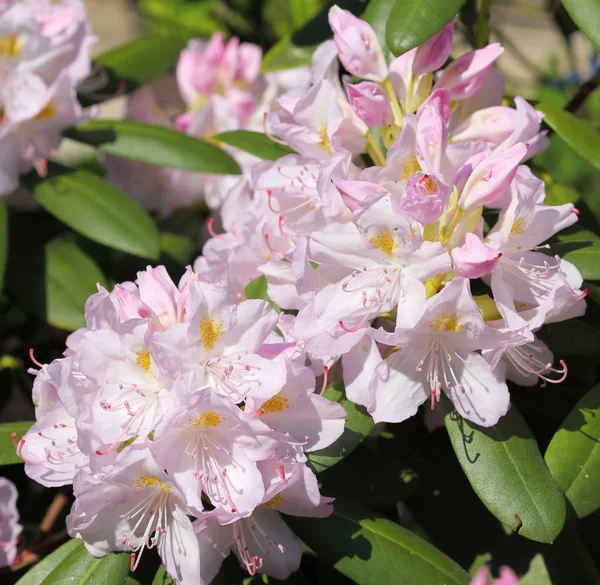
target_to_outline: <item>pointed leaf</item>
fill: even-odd
[[[268,287],[266,277],[263,275],[256,278],[246,285],[244,292],[246,299],[258,299],[267,301],[277,313],[281,313],[281,308],[277,306],[277,304],[272,301],[268,294]]]
[[[526,537],[539,542],[552,543],[562,530],[566,515],[566,505],[562,492],[545,464],[531,430],[514,406],[494,427],[482,428],[464,419],[446,402],[445,424],[458,459],[475,492],[493,515],[504,524]]]
[[[40,585],[44,580],[56,567],[62,563],[64,559],[81,546],[81,541],[76,539],[70,539],[50,554],[36,564],[24,575],[20,578],[16,585]]]
[[[600,134],[589,121],[580,118],[570,113],[548,104],[538,104],[535,108],[545,114],[544,122],[554,130],[567,144],[573,151],[593,165],[596,169],[600,170]]]
[[[573,20],[577,25],[588,37],[592,41],[596,47],[600,49],[600,0],[562,0],[563,5]]]
[[[160,566],[152,582],[152,585],[175,585],[175,583],[171,577],[166,573],[164,566]]]
[[[74,243],[63,237],[59,237],[51,241],[45,246],[46,265],[46,316],[48,323],[56,327],[72,331],[85,326],[84,306],[89,296],[97,292],[97,284],[106,282],[105,277],[95,262],[88,256]]]
[[[595,280],[600,280],[600,241],[596,240],[590,240],[586,241],[572,241],[553,244],[551,249],[553,254],[557,254],[562,258],[574,264],[580,271],[584,279]]]
[[[308,465],[317,473],[325,471],[343,459],[362,443],[372,430],[374,425],[373,420],[364,407],[354,404],[346,398],[342,383],[338,381],[328,386],[323,395],[330,400],[340,403],[346,411],[347,415],[343,434],[332,444],[324,449],[307,454],[308,458]]]
[[[408,530],[367,510],[361,509],[357,504],[338,499],[335,503],[334,513],[329,518],[317,519],[285,516],[285,520],[299,537],[316,553],[330,562],[341,573],[360,585],[467,585],[470,580],[468,574],[457,564],[443,553]]]
[[[550,442],[545,455],[546,462],[551,472],[573,506],[579,517],[587,516],[600,508],[600,384],[592,388],[576,405],[566,418]]]
[[[394,55],[399,56],[418,46],[433,36],[443,28],[461,8],[467,0],[396,0],[388,19],[386,29],[386,38],[388,46]]]
[[[232,146],[264,160],[276,160],[282,157],[296,152],[286,145],[276,143],[266,135],[262,133],[244,130],[236,130],[221,133],[213,136],[213,140]]]
[[[159,233],[150,215],[127,195],[105,180],[85,170],[78,170],[63,173],[46,179],[34,186],[34,196],[38,203],[58,219],[80,233],[89,238],[113,248],[146,258],[157,259],[159,255]]]
[[[11,435],[14,432],[18,441],[29,429],[35,422],[27,421],[25,422],[16,422],[0,424],[0,466],[5,465],[16,464],[23,463],[22,459],[17,456],[12,440]]]
[[[69,130],[67,136],[75,140],[92,145],[109,154],[140,161],[153,165],[199,172],[208,172],[216,174],[240,174],[241,170],[237,162],[227,153],[214,144],[185,134],[169,128],[127,120],[107,120],[101,119],[81,124]]]

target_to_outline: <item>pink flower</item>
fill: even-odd
[[[502,567],[500,571],[500,576],[493,581],[493,585],[519,585],[519,581],[515,572],[510,567]],[[488,567],[484,565],[477,573],[469,585],[487,585],[490,572]]]
[[[18,495],[15,485],[9,480],[0,476],[0,567],[6,567],[11,565],[15,560],[17,553],[17,547],[19,536],[22,531],[22,527],[19,523],[19,514],[16,503]]]
[[[385,93],[380,86],[372,82],[364,82],[353,84],[344,83],[350,104],[359,117],[369,126],[376,127],[386,124],[390,124],[394,122],[394,118],[389,101]]]
[[[414,75],[421,75],[432,72],[442,67],[449,56],[452,45],[455,21],[455,17],[449,22],[438,33],[417,48],[416,54],[413,63],[412,68]]]
[[[434,173],[428,174],[422,172],[418,172],[410,176],[406,188],[405,192],[399,202],[400,209],[410,217],[418,221],[424,225],[434,222],[440,217],[447,206],[451,191],[451,187],[445,184],[442,177]]]
[[[467,233],[464,246],[453,248],[451,255],[455,272],[460,276],[471,279],[480,278],[492,272],[499,260],[502,254],[495,249],[487,245],[476,235],[472,233]]]

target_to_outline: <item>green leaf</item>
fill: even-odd
[[[262,11],[263,18],[273,30],[277,37],[281,37],[296,30],[311,18],[317,14],[321,8],[323,2],[320,0],[265,0]]]
[[[81,546],[81,541],[77,539],[70,539],[54,551],[49,555],[45,557],[31,568],[27,573],[20,578],[16,585],[40,585],[51,572],[55,569],[75,550]],[[48,582],[46,585],[50,585]]]
[[[562,242],[557,244],[553,244],[551,250],[553,254],[558,254],[562,258],[574,264],[579,270],[584,278],[590,280],[600,280],[600,241],[584,241]]]
[[[330,517],[321,519],[301,518],[285,516],[285,520],[299,537],[317,554],[331,563],[339,572],[361,585],[467,585],[470,580],[468,574],[457,564],[443,553],[408,530],[367,510],[362,509],[356,504],[336,499],[334,511]]]
[[[0,202],[0,292],[3,290],[4,278],[8,253],[8,212],[5,199],[1,199]]]
[[[159,233],[150,215],[127,195],[105,180],[85,170],[78,170],[56,175],[39,182],[34,187],[34,195],[37,202],[51,214],[76,231],[93,240],[113,248],[146,258],[156,260],[159,255]]]
[[[568,185],[557,183],[553,183],[547,187],[546,192],[545,204],[554,206],[569,203],[577,203],[580,198],[580,193],[574,188]]]
[[[14,432],[18,441],[29,429],[35,422],[26,421],[28,422],[17,422],[0,424],[0,466],[20,463],[24,463],[17,455],[10,435]]]
[[[214,144],[162,126],[153,125],[127,120],[105,120],[101,119],[81,124],[69,130],[68,137],[97,147],[109,154],[140,161],[157,166],[181,169],[198,172],[209,172],[213,174],[240,174],[241,170],[237,162],[227,153]]]
[[[399,56],[418,46],[433,36],[443,28],[462,7],[466,0],[397,0],[390,12],[386,27],[386,36],[387,44],[394,55]]]
[[[152,585],[175,585],[175,583],[171,577],[166,573],[164,566],[160,566],[152,582]]]
[[[378,38],[382,48],[389,61],[393,60],[393,56],[387,44],[386,35],[386,28],[390,15],[391,11],[394,6],[395,0],[371,0],[368,5],[361,18],[370,24],[374,30]]]
[[[579,319],[572,319],[565,321],[551,324],[545,326],[538,332],[538,336],[547,344],[555,355],[559,358],[563,355],[572,355],[595,356],[600,354],[600,330]]]
[[[596,47],[600,49],[600,0],[562,0],[562,3],[572,19],[577,25],[588,37],[592,41]]]
[[[161,252],[183,265],[187,265],[192,259],[196,247],[193,241],[186,237],[178,234],[170,233],[162,233],[160,239],[160,244]]]
[[[560,428],[553,437],[546,451],[545,460],[551,472],[573,506],[579,517],[587,516],[600,508],[600,385],[596,385],[580,400],[565,419]]]
[[[266,52],[262,61],[261,69],[262,73],[274,72],[306,66],[310,65],[313,53],[318,45],[298,46],[293,43],[291,35],[288,34],[280,39],[277,43]]]
[[[600,170],[600,133],[594,129],[588,120],[581,119],[570,113],[555,107],[548,104],[538,104],[535,108],[545,114],[544,122],[554,130],[568,145],[573,151],[593,165],[596,169]]]
[[[263,133],[243,130],[236,130],[221,133],[213,136],[214,140],[227,144],[265,160],[276,160],[289,154],[293,154],[296,151],[285,145],[276,143]]]
[[[504,524],[529,539],[551,544],[562,531],[566,515],[566,504],[562,493],[545,464],[530,428],[514,406],[492,427],[486,428],[480,427],[464,419],[450,406],[448,401],[444,401],[446,411],[445,424],[458,460],[474,490],[491,513]]]
[[[267,301],[276,312],[280,313],[281,309],[270,298],[268,294],[268,287],[266,277],[263,275],[256,278],[246,285],[245,290],[245,295],[246,299],[258,299]]]
[[[75,544],[70,541],[58,549],[41,562],[44,563],[52,559],[45,567],[43,572],[39,574],[35,572],[37,567],[34,567],[18,581],[16,585],[61,585],[65,584],[74,585],[125,585],[129,575],[130,556],[125,553],[113,553],[101,558],[97,558],[88,553],[81,540],[74,539]],[[31,579],[29,573],[33,573]]]
[[[371,432],[374,425],[373,420],[364,407],[355,404],[347,399],[341,382],[335,382],[327,387],[323,395],[327,398],[342,405],[347,414],[344,432],[334,443],[324,449],[314,452],[308,453],[308,465],[317,473],[325,471],[353,452]]]
[[[149,35],[138,38],[134,41],[111,50],[96,57],[94,63],[105,67],[118,78],[132,82],[136,85],[143,85],[169,72],[175,65],[181,51],[186,45],[184,39],[168,36]]]
[[[46,319],[50,325],[71,331],[85,326],[85,316],[84,311],[85,303],[89,296],[97,292],[97,283],[105,283],[105,277],[94,261],[88,256],[74,243],[63,237],[59,237],[47,243],[45,247],[46,267]]]

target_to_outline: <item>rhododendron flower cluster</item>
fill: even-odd
[[[317,381],[302,352],[275,333],[278,315],[264,300],[236,301],[227,287],[188,271],[176,287],[162,266],[139,273],[137,283],[122,283],[109,292],[102,288],[86,304],[87,327],[70,335],[64,357],[38,369],[32,393],[38,420],[17,445],[28,475],[48,487],[73,483],[76,500],[66,523],[71,536],[82,538],[90,552],[98,557],[115,550],[130,551],[134,570],[146,548],[156,547],[167,570],[178,583],[191,585],[212,580],[225,557],[233,550],[250,574],[261,572],[283,579],[299,567],[301,547],[279,513],[317,517],[331,514],[331,498],[321,497],[315,476],[306,464],[306,453],[326,447],[342,434],[346,412],[341,406],[315,393]]]
[[[462,417],[489,427],[508,411],[510,402],[506,378],[525,384],[562,381],[568,373],[564,362],[554,365],[553,355],[535,335],[542,325],[581,315],[586,310],[581,276],[572,264],[548,252],[547,239],[578,220],[574,205],[547,206],[544,184],[522,163],[546,147],[548,140],[540,127],[542,115],[520,97],[514,98],[515,108],[503,105],[504,83],[493,63],[503,50],[497,43],[462,55],[445,67],[452,44],[454,20],[429,41],[388,63],[371,25],[336,6],[328,13],[334,39],[321,45],[314,54],[310,89],[283,95],[265,123],[270,133],[294,149],[296,154],[253,166],[251,179],[238,182],[221,209],[225,232],[209,239],[195,265],[196,272],[223,279],[241,299],[248,281],[265,274],[271,299],[288,313],[281,316],[280,330],[318,365],[341,361],[347,397],[367,408],[376,422],[400,422],[413,415],[428,398],[433,409],[444,391]],[[354,78],[339,76],[340,63]]]
[[[11,566],[17,555],[17,545],[19,537],[22,531],[22,527],[19,523],[19,515],[16,504],[18,495],[15,485],[9,480],[0,476],[0,567]]]
[[[77,85],[90,74],[90,49],[97,39],[91,34],[84,4],[79,0],[25,0],[17,2],[8,1],[0,4],[0,55],[2,62],[0,69],[0,104],[2,111],[0,129],[0,195],[9,194],[17,188],[19,175],[35,167],[41,175],[45,173],[46,161],[60,145],[62,130],[82,120],[86,115],[77,101],[76,92]]]
[[[141,122],[157,124],[174,128],[189,135],[210,140],[221,132],[241,129],[263,131],[264,117],[271,108],[274,99],[286,91],[294,89],[305,89],[309,84],[308,70],[303,68],[261,75],[262,50],[256,44],[240,43],[236,36],[226,42],[222,33],[216,32],[209,41],[192,40],[180,56],[177,66],[175,79],[162,80],[153,87],[143,87],[132,94],[127,103],[126,118]],[[107,156],[109,178],[147,207],[166,216],[177,208],[188,206],[203,200],[211,208],[219,207],[230,190],[237,181],[237,177],[190,172],[177,169],[154,167],[148,164]],[[245,173],[259,159],[249,154],[233,149],[229,149]]]

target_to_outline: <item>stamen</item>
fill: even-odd
[[[44,364],[41,363],[37,360],[36,359],[34,355],[34,349],[32,348],[29,349],[29,354],[30,358],[33,363],[41,368],[43,368]]]
[[[323,371],[324,369],[323,376],[323,382],[321,390],[319,394],[322,396],[324,393],[327,387],[328,375],[328,370],[329,368],[325,365],[324,364]]]

